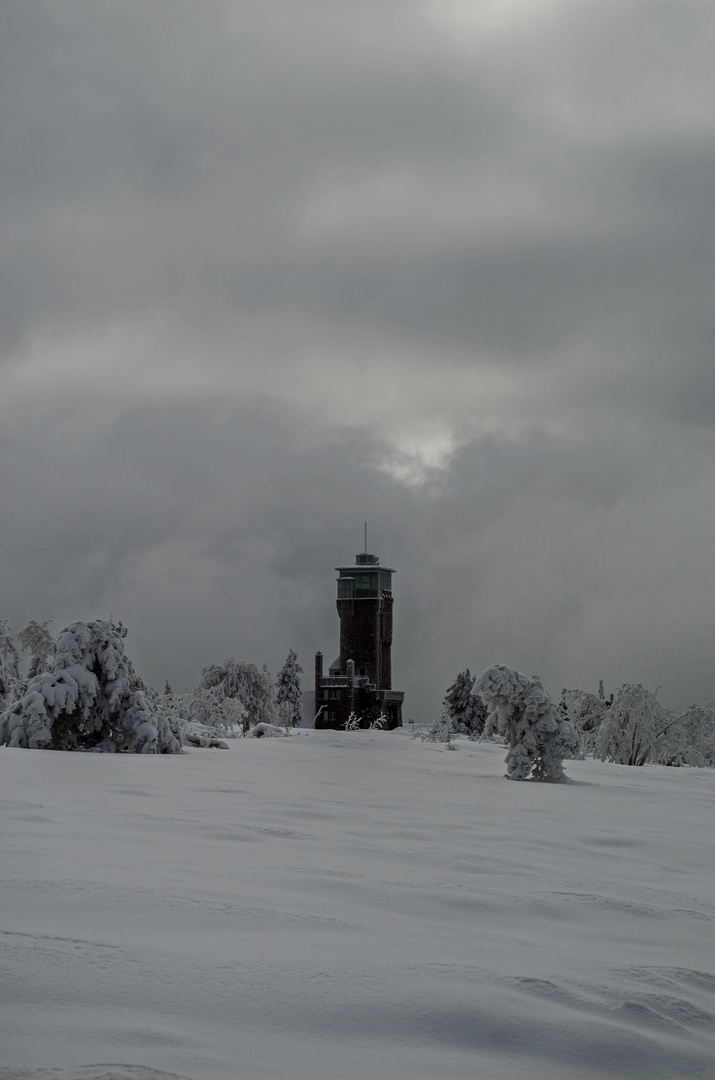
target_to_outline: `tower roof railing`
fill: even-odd
[[[357,554],[355,564],[339,566],[334,569],[339,572],[359,571],[364,572],[368,568],[376,570],[380,570],[387,573],[396,573],[395,569],[380,565],[379,556],[366,554]]]

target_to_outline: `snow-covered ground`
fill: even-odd
[[[155,1080],[168,1074],[200,1080],[522,1080],[713,1078],[715,1074],[715,771],[568,762],[569,785],[506,782],[501,745],[463,743],[455,754],[393,733],[298,732],[288,739],[236,740],[227,751],[193,749],[178,757],[117,756],[0,749],[2,1009],[0,1075],[1,1080]]]

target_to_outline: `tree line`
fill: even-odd
[[[6,621],[0,621],[0,745],[30,748],[136,753],[180,753],[184,744],[223,746],[218,736],[242,734],[263,735],[281,734],[301,722],[301,671],[296,652],[291,649],[275,683],[267,668],[228,659],[222,664],[204,667],[196,688],[188,694],[175,695],[167,682],[163,694],[145,683],[136,672],[125,650],[126,627],[109,619],[73,623],[53,636],[47,623],[32,621],[16,635]],[[21,671],[21,651],[30,652],[30,663],[26,676]]]
[[[196,687],[187,694],[174,694],[167,683],[162,693],[145,683],[136,672],[125,651],[126,627],[109,619],[72,623],[53,636],[47,623],[32,622],[15,634],[6,621],[0,621],[0,745],[21,747],[104,752],[179,753],[183,745],[221,746],[223,737],[281,735],[302,722],[301,666],[292,648],[275,681],[266,667],[230,659],[203,668]],[[503,665],[493,665],[478,678],[465,669],[452,682],[433,721],[418,728],[414,736],[456,747],[455,737],[505,739],[508,778],[563,781],[563,759],[588,757],[626,765],[715,767],[715,705],[692,705],[681,711],[668,709],[642,684],[626,683],[607,699],[601,683],[598,694],[564,688],[556,704],[536,676],[528,677]],[[21,650],[30,654],[27,674],[21,674]],[[361,727],[359,718],[352,716],[345,729]],[[383,727],[382,718],[371,726]]]
[[[625,683],[607,699],[601,682],[598,695],[581,690],[563,689],[556,705],[536,677],[530,678],[501,665],[495,665],[478,678],[467,669],[460,672],[446,693],[440,710],[432,722],[417,730],[416,737],[449,744],[457,734],[474,739],[488,737],[494,733],[504,736],[510,751],[507,757],[508,775],[515,779],[535,778],[560,779],[562,770],[556,762],[566,757],[592,757],[603,761],[639,767],[650,763],[672,766],[715,767],[715,704],[692,705],[682,711],[669,709],[641,684]]]

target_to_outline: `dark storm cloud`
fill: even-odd
[[[429,712],[457,667],[506,661],[558,682],[640,679],[681,700],[714,696],[704,644],[713,628],[702,597],[712,525],[713,327],[713,12],[707,3],[516,0],[502,5],[391,0],[354,4],[21,0],[0,10],[0,421],[3,553],[0,573],[6,612],[14,622],[113,614],[129,623],[138,663],[152,680],[192,685],[202,664],[231,654],[276,665],[295,644],[307,669],[314,648],[337,649],[331,568],[355,552],[365,517],[374,523],[375,547],[399,571],[396,661],[417,713]]]
[[[691,237],[709,224],[707,188],[700,139],[645,137],[640,147],[617,127],[618,93],[628,96],[644,82],[658,99],[657,50],[684,48],[674,29],[698,30],[692,5],[684,22],[631,4],[619,15],[580,4],[584,26],[571,22],[510,49],[475,38],[472,51],[451,50],[449,40],[428,36],[417,4],[360,5],[361,12],[337,13],[334,4],[305,4],[298,19],[280,4],[265,14],[253,5],[187,5],[12,4],[5,16],[2,82],[7,144],[13,151],[2,156],[2,187],[9,211],[5,333],[35,326],[38,318],[77,319],[163,307],[178,308],[187,319],[233,317],[237,312],[296,307],[340,323],[371,322],[385,332],[449,349],[497,351],[502,363],[567,347],[581,323],[647,320],[668,282],[665,270],[642,297],[636,285],[658,265],[692,259]],[[369,176],[372,170],[421,175],[434,206],[450,194],[444,180],[461,172],[472,186],[471,203],[490,213],[491,185],[509,177],[537,187],[564,199],[563,210],[536,205],[525,222],[517,204],[492,236],[470,235],[468,204],[444,236],[425,235],[419,201],[407,236],[376,235],[363,245],[340,229],[311,243],[295,237],[294,225],[305,199],[330,178],[346,185],[346,200],[367,188],[361,212],[371,212]],[[549,114],[548,103],[571,90],[578,114],[564,131]],[[653,232],[673,227],[674,209],[682,227],[654,247]],[[567,205],[575,190],[580,206]]]

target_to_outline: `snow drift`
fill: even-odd
[[[441,744],[412,742],[402,732],[309,732],[285,738],[229,740],[229,750],[189,749],[177,756],[68,754],[1,748],[0,946],[3,1028],[0,1080],[364,1080],[368,1077],[412,1080],[709,1080],[715,1058],[715,969],[712,955],[715,771],[571,761],[569,784],[509,783],[502,780],[504,747],[461,739],[459,754],[444,753]]]

